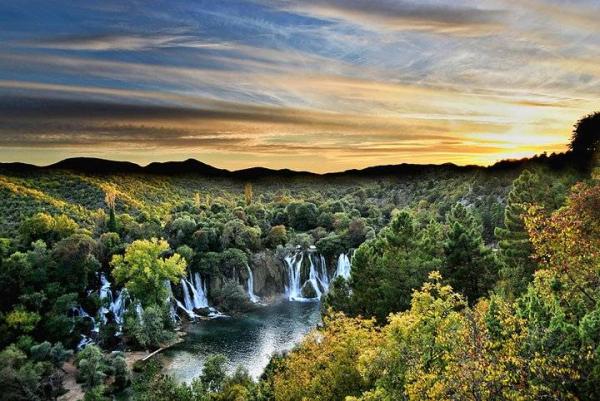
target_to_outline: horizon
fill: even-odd
[[[490,166],[497,162],[565,151],[575,122],[596,110],[600,91],[600,26],[600,3],[584,0],[567,4],[551,0],[486,0],[474,6],[468,1],[339,1],[311,0],[299,3],[273,0],[211,2],[183,0],[134,4],[111,1],[76,4],[61,0],[51,8],[42,0],[30,0],[0,5],[0,149],[0,162],[21,162],[45,166],[68,158],[86,156],[145,165],[149,163],[193,159],[230,171],[256,167],[325,173],[385,165],[410,164],[445,164]]]
[[[40,164],[17,161],[8,162],[0,161],[0,167],[4,164],[23,164],[43,169],[52,167],[63,162],[75,160],[92,160],[104,162],[119,163],[130,163],[142,168],[146,168],[155,164],[178,163],[183,163],[191,161],[200,163],[211,168],[225,171],[231,173],[237,173],[245,170],[262,169],[277,171],[282,171],[287,170],[296,173],[306,173],[316,175],[343,174],[353,170],[360,171],[376,168],[387,167],[410,166],[421,166],[426,167],[430,166],[439,167],[450,165],[462,168],[490,168],[502,163],[507,163],[527,161],[537,157],[568,154],[568,152],[554,152],[550,154],[544,152],[527,157],[522,158],[502,159],[486,165],[478,164],[458,164],[450,162],[430,163],[416,163],[404,162],[393,164],[382,164],[368,165],[363,167],[321,172],[312,171],[307,169],[302,170],[286,168],[272,168],[260,165],[252,165],[238,169],[230,169],[216,165],[210,164],[192,157],[185,159],[172,159],[160,161],[156,160],[141,164],[134,161],[119,159],[114,159],[83,155],[67,157],[48,164]]]

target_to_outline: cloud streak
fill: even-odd
[[[357,24],[369,26],[373,25],[395,30],[405,30],[424,31],[443,34],[470,35],[476,35],[489,34],[501,26],[500,21],[505,12],[499,9],[480,8],[452,3],[447,4],[426,1],[414,2],[399,0],[307,0],[302,2],[282,1],[270,1],[266,4],[287,10],[304,13],[315,16],[336,20],[342,20]]]

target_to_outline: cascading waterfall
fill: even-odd
[[[319,255],[318,263],[319,267],[319,281],[323,289],[323,292],[328,292],[330,283],[329,278],[329,276],[325,259],[323,255]]]
[[[80,306],[71,308],[72,321],[72,325],[71,329],[71,333],[75,327],[75,318],[87,319],[91,321],[93,326],[92,333],[96,332],[96,328],[98,325],[95,319],[91,316]],[[82,349],[89,344],[93,343],[94,339],[90,335],[81,334],[81,339],[77,346],[77,349]]]
[[[295,253],[284,258],[288,273],[288,284],[285,288],[288,299],[294,301],[308,301],[319,300],[323,294],[328,291],[330,282],[325,258],[321,255],[316,258],[315,248],[311,247],[307,252],[297,249]],[[308,275],[303,277],[302,267],[305,253],[307,253],[309,264]],[[303,295],[309,293],[315,296],[307,297]]]
[[[351,265],[350,260],[347,254],[341,253],[338,258],[337,268],[335,274],[336,277],[340,276],[347,280],[350,278],[351,270]]]
[[[126,304],[129,299],[129,297],[126,287],[117,292],[117,296],[115,298],[111,288],[111,283],[103,274],[100,276],[101,284],[99,295],[100,300],[103,304],[98,312],[101,320],[104,325],[107,321],[106,315],[111,312],[120,330],[122,326],[126,309]],[[95,331],[98,331],[99,327],[95,327]],[[103,305],[108,304],[108,308]]]
[[[175,299],[175,302],[178,308],[182,309],[187,315],[192,320],[200,316],[195,311],[195,309],[208,309],[208,317],[211,318],[225,317],[226,316],[209,305],[207,295],[206,283],[202,281],[201,275],[198,273],[190,274],[189,272],[188,277],[181,279],[181,285],[183,296],[183,303],[179,300]]]
[[[289,300],[299,300],[303,299],[301,296],[301,289],[300,280],[301,268],[304,256],[303,252],[296,252],[296,254],[288,256],[284,258],[288,271],[288,284],[286,287],[286,294]]]
[[[248,273],[247,286],[247,291],[249,299],[254,303],[258,303],[259,302],[259,298],[254,294],[254,282],[253,273],[249,265],[246,265]]]
[[[200,274],[196,272],[193,276],[190,272],[187,278],[182,278],[181,283],[184,299],[184,306],[189,311],[196,309],[206,308],[209,307],[206,295],[206,288],[202,281]]]
[[[316,298],[320,299],[320,298],[322,294],[319,284],[319,280],[317,275],[313,261],[313,258],[309,256],[310,265],[309,274],[309,281],[313,288],[316,294]]]
[[[172,321],[174,322],[178,320],[178,316],[175,309],[174,305],[174,301],[175,303],[180,302],[174,298],[170,281],[168,279],[164,280],[164,286],[167,292],[167,302],[169,305],[169,315]]]
[[[208,301],[206,293],[207,293],[206,288],[206,283],[203,283],[201,278],[200,273],[196,272],[194,275],[194,282],[195,286],[192,289],[194,296],[195,303],[197,308],[205,308],[209,307]]]

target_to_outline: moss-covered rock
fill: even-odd
[[[302,297],[307,298],[316,298],[318,294],[310,281],[307,281],[303,286],[301,290]]]

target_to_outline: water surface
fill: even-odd
[[[283,301],[280,303],[262,307],[258,310],[240,318],[217,319],[190,324],[184,329],[187,333],[185,341],[164,352],[165,372],[171,375],[181,382],[190,382],[200,374],[206,357],[214,353],[221,353],[228,358],[228,371],[233,372],[237,366],[244,366],[253,378],[259,378],[274,353],[289,350],[296,344],[313,328],[321,321],[318,302],[295,302]]]

